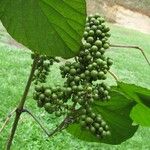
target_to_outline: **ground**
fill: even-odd
[[[150,129],[144,127],[140,127],[138,131],[133,138],[132,138],[118,146],[112,146],[104,144],[91,143],[87,143],[79,140],[75,138],[69,134],[65,131],[61,133],[50,139],[48,139],[44,133],[34,121],[33,119],[26,114],[23,114],[19,123],[19,127],[16,134],[15,139],[13,143],[12,150],[48,150],[46,149],[55,150],[75,150],[79,149],[84,150],[143,150],[149,150],[150,146],[149,139]],[[0,98],[1,102],[0,109],[0,126],[2,125],[7,114],[15,107],[19,100],[21,96],[29,74],[31,62],[30,56],[31,52],[23,48],[17,47],[13,44],[12,46],[7,40],[6,32],[1,32],[0,39],[0,66],[1,64],[0,73]],[[148,65],[141,54],[138,50],[123,49],[119,48],[120,49],[110,49],[107,54],[114,60],[114,64],[112,70],[120,79],[126,82],[130,82],[150,89],[150,77],[149,79],[150,70]],[[110,24],[107,25],[111,27],[111,35],[112,33],[111,42],[113,44],[118,44],[137,45],[143,48],[148,58],[150,59],[150,35],[141,33],[136,31],[127,29]],[[56,125],[60,121],[59,119],[55,120],[53,116],[52,117],[42,110],[36,107],[36,102],[32,98],[32,92],[33,88],[32,86],[26,105],[27,108],[32,111],[47,128],[50,129]],[[52,69],[51,75],[49,77],[49,84],[59,83],[63,83],[58,69],[58,65],[55,65]],[[13,119],[12,118],[10,123],[0,136],[0,149],[3,150],[8,136]],[[114,84],[115,82],[112,77],[108,76],[108,84]]]
[[[88,12],[90,14],[94,14],[97,12],[98,12],[102,15],[109,21],[114,22],[118,25],[120,25],[129,28],[135,29],[142,32],[150,34],[150,1],[148,0],[126,0],[104,0],[106,1],[100,0],[94,0],[96,1],[91,0],[87,0]]]

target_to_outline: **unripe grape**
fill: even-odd
[[[88,37],[87,40],[88,43],[93,43],[94,42],[94,38],[92,37]]]
[[[85,121],[86,121],[87,124],[92,124],[93,123],[93,119],[89,117],[87,117]]]
[[[91,73],[92,78],[93,77],[97,77],[98,73],[96,70],[92,70]]]
[[[44,94],[40,94],[39,96],[39,100],[41,100],[45,99],[45,95]]]
[[[98,49],[99,48],[95,45],[94,44],[91,48],[92,53],[93,52],[96,52]]]
[[[104,49],[108,49],[109,48],[109,44],[107,43],[106,42],[103,46]]]
[[[75,75],[76,73],[76,69],[71,69],[70,72],[71,75]]]
[[[80,125],[83,127],[87,126],[86,125],[86,122],[84,121],[80,121]]]
[[[100,125],[99,123],[94,123],[94,127],[98,129],[99,129]]]
[[[102,47],[102,42],[100,40],[96,40],[95,45],[100,48]]]
[[[50,89],[46,89],[44,93],[46,97],[47,95],[47,97],[51,96],[52,92]]]
[[[90,35],[88,36],[94,36],[94,31],[92,30],[90,30],[88,34]]]
[[[91,125],[90,130],[92,133],[95,133],[96,129],[92,126]]]
[[[86,30],[83,35],[84,38],[87,38],[88,36],[88,32]]]
[[[89,43],[85,43],[84,46],[85,49],[89,49],[91,46],[91,44]]]

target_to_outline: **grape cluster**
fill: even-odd
[[[110,136],[111,132],[110,134],[109,127],[104,120],[103,120],[101,115],[97,115],[94,113],[92,113],[87,115],[82,115],[80,118],[80,123],[81,127],[86,129],[87,130],[91,132],[97,136],[97,138],[102,138],[106,136]]]
[[[45,85],[41,84],[40,85],[36,85],[35,87],[35,91],[33,95],[33,97],[36,101],[37,99],[37,103],[39,107],[44,107],[46,111],[50,114],[55,113],[56,116],[59,117],[64,114],[66,113],[66,109],[68,106],[69,105],[65,104],[64,100],[66,97],[66,93],[61,90],[63,89],[59,86],[55,87],[49,87]]]
[[[34,98],[37,102],[39,107],[44,107],[47,112],[51,114],[54,113],[58,117],[65,114],[70,115],[74,117],[74,121],[78,122],[84,128],[88,130],[98,137],[98,138],[102,138],[111,134],[109,128],[107,124],[101,116],[94,113],[94,109],[93,111],[91,105],[94,101],[108,101],[110,98],[109,93],[110,87],[103,82],[107,78],[106,74],[107,74],[110,68],[113,63],[111,59],[105,56],[105,51],[109,48],[109,44],[108,39],[110,36],[109,31],[110,29],[104,25],[105,20],[98,15],[88,17],[82,42],[81,49],[78,55],[73,62],[68,61],[63,65],[60,66],[61,76],[66,79],[63,86],[49,87],[45,86],[42,84],[35,86]],[[52,64],[50,60],[53,59],[45,59],[45,57],[41,57],[43,58],[39,61],[38,72],[35,76],[35,78],[40,78],[39,82],[44,82],[49,70],[48,71],[48,66]]]
[[[37,63],[36,70],[34,74],[33,80],[35,81],[34,84],[43,83],[47,82],[46,81],[46,78],[50,71],[50,66],[53,65],[54,62],[59,62],[59,60],[55,58],[46,56],[47,55],[40,55]],[[34,59],[35,55],[36,54],[31,54],[31,58]]]

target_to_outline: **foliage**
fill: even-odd
[[[149,114],[149,100],[150,94],[149,90],[132,85],[119,82],[117,86],[112,88],[112,89],[103,81],[107,79],[106,73],[110,72],[110,67],[113,63],[111,59],[105,56],[105,52],[110,46],[108,39],[110,36],[109,31],[110,29],[104,24],[105,20],[97,14],[93,16],[88,16],[85,29],[82,41],[81,36],[83,32],[85,17],[85,1],[49,1],[45,0],[37,1],[27,1],[25,5],[23,5],[23,1],[16,1],[12,4],[10,0],[5,1],[1,0],[0,3],[2,7],[0,9],[0,19],[10,34],[17,40],[26,46],[32,49],[34,53],[32,56],[33,62],[30,74],[21,100],[15,111],[16,115],[9,139],[8,138],[7,149],[9,150],[11,146],[13,138],[19,122],[20,116],[23,112],[29,112],[24,110],[24,106],[32,81],[35,85],[35,90],[33,97],[40,108],[44,107],[49,114],[55,114],[55,117],[64,117],[63,121],[59,124],[53,132],[45,134],[50,136],[67,128],[69,132],[80,139],[92,142],[92,141],[101,142],[109,144],[119,144],[133,136],[138,127],[132,124],[133,120],[140,124],[149,126],[148,118],[143,118],[143,114],[145,115]],[[46,78],[50,71],[49,67],[53,65],[54,62],[59,62],[59,59],[53,58],[56,56],[67,58],[74,56],[75,61],[71,62],[67,61],[64,66],[60,66],[61,76],[65,79],[63,86],[48,86],[46,82]],[[29,113],[45,131],[44,127],[39,123],[32,113]],[[40,30],[44,24],[46,28]],[[130,113],[133,107],[131,115],[132,119],[130,117]],[[136,116],[139,115],[140,119]],[[48,42],[50,39],[51,43]]]
[[[135,104],[135,102],[127,98],[123,95],[118,92],[111,92],[110,97],[111,95],[111,98],[109,102],[95,102],[92,107],[95,112],[103,116],[103,117],[108,124],[110,128],[111,134],[111,136],[105,138],[100,140],[96,138],[91,134],[87,131],[82,128],[77,124],[74,124],[70,126],[67,130],[68,132],[72,134],[76,137],[85,141],[94,142],[99,142],[111,144],[116,145],[114,144],[119,144],[123,142],[127,139],[133,136],[136,130],[137,130],[137,126],[134,126],[133,127],[131,118],[129,116],[131,110]]]
[[[137,149],[146,150],[149,146],[149,129],[147,128],[140,127],[137,132],[132,138],[125,142],[120,145],[115,146],[98,143],[85,142],[77,139],[70,135],[65,132],[58,134],[52,138],[44,140],[42,140],[46,138],[44,134],[35,123],[34,120],[27,115],[24,114],[21,120],[12,149],[18,150],[25,146],[27,150],[31,149],[45,149],[51,147],[52,150],[55,149],[72,149],[72,145],[74,145],[74,149],[84,149],[82,150],[90,149],[97,150],[99,146],[102,149],[116,150],[114,149]],[[1,43],[0,46],[1,52],[0,50],[1,65],[3,66],[1,69],[1,79],[0,77],[1,85],[0,89],[1,91],[0,99],[5,100],[1,106],[0,115],[1,120],[0,121],[1,126],[5,117],[7,111],[12,109],[16,106],[17,102],[16,100],[20,98],[25,82],[24,82],[27,78],[30,67],[31,61],[30,56],[30,52],[23,49],[12,47],[8,45]],[[117,73],[117,74],[122,80],[142,86],[149,87],[149,78],[146,77],[149,72],[147,65],[140,55],[138,55],[138,52],[134,51],[127,53],[128,50],[111,50],[106,54],[112,57],[115,65],[112,66],[112,70]],[[122,35],[122,38],[119,38],[121,44],[122,43],[127,41],[128,44],[140,43],[143,48],[149,53],[147,46],[148,46],[149,37],[145,34],[140,35],[138,32],[119,27],[109,24],[112,33],[111,42],[117,43],[119,37]],[[55,120],[53,116],[47,115],[43,110],[36,107],[35,102],[31,98],[31,92],[29,98],[25,106],[34,112],[42,121],[47,128],[52,128],[60,122],[60,118]],[[58,68],[59,64],[54,64],[48,77],[48,84],[53,85],[57,83],[62,84],[63,80],[61,79],[59,70]],[[11,126],[9,125],[4,131],[1,135],[0,139],[1,143],[0,145],[0,149],[4,149],[5,141],[9,130]],[[127,58],[129,58],[130,65],[126,66],[126,61],[121,58],[122,54]],[[114,84],[114,82],[109,75],[108,80],[109,84]],[[127,39],[129,31],[133,33],[129,39]],[[130,75],[125,77],[126,73]],[[135,62],[142,62],[139,64]],[[139,71],[142,70],[142,73]]]
[[[45,54],[51,56],[60,56],[65,58],[69,58],[75,56],[79,51],[80,46],[81,42],[81,38],[84,30],[85,21],[86,17],[86,11],[85,0],[77,0],[73,1],[67,0],[62,1],[60,0],[51,1],[47,0],[34,0],[32,1],[28,0],[25,2],[22,0],[16,0],[12,2],[12,0],[0,0],[0,19],[10,35],[16,40],[24,45],[36,53]]]
[[[138,104],[136,105],[131,113],[131,118],[137,123],[144,126],[150,126],[150,118],[149,120],[150,112],[150,90],[144,88],[131,84],[127,84],[120,82],[118,82],[118,86],[116,87],[114,87],[112,88],[123,93],[128,97],[133,100],[135,100]]]

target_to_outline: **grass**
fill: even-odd
[[[33,119],[26,114],[23,114],[19,123],[19,126],[13,143],[12,150],[48,150],[46,149],[55,150],[78,150],[76,149],[86,150],[146,150],[150,149],[149,139],[150,129],[142,127],[140,127],[137,133],[132,138],[118,146],[114,146],[98,143],[87,143],[79,140],[75,138],[69,134],[65,131],[57,135],[50,139],[47,139],[46,135],[41,130],[37,124],[33,120]],[[1,101],[0,110],[0,126],[2,125],[7,114],[15,107],[19,100],[21,96],[29,74],[31,61],[30,56],[30,51],[20,49],[4,44],[1,41],[0,46],[0,85],[0,103]],[[112,49],[107,53],[110,57],[114,59],[114,65],[111,70],[122,80],[126,82],[130,82],[144,87],[150,88],[150,79],[149,77],[150,71],[149,67],[146,62],[143,58],[139,51],[130,49],[116,49]],[[111,27],[111,34],[112,32],[111,43],[114,44],[118,44],[137,45],[143,48],[149,59],[150,59],[150,36],[136,31],[123,28],[109,24]],[[56,120],[52,117],[42,110],[36,107],[36,103],[32,99],[32,88],[27,100],[26,107],[39,117],[45,126],[50,129],[56,125],[60,120]],[[52,69],[51,75],[49,76],[50,84],[54,84],[54,81],[62,84],[62,82],[58,68],[58,65],[55,65]],[[11,121],[0,136],[0,150],[3,150],[10,130],[13,119]],[[114,84],[114,79],[109,76],[107,83]]]

